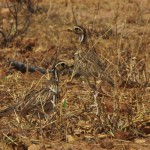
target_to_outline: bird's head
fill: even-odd
[[[81,44],[85,42],[86,38],[86,30],[81,26],[79,26],[75,25],[73,29],[68,29],[68,31],[75,33],[77,36],[78,34],[79,40]]]

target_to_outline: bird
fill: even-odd
[[[99,57],[98,53],[97,52],[94,47],[90,48],[90,46],[88,36],[85,28],[81,26],[75,25],[73,29],[69,29],[67,30],[74,33],[78,36],[80,44],[80,48],[75,52],[74,57],[74,69],[73,73],[72,78],[74,77],[76,73],[80,73],[81,75],[85,76],[85,77],[88,82],[91,88],[92,85],[89,80],[88,78],[91,76],[94,78],[94,81],[99,80],[103,80],[110,84],[113,88],[115,86],[114,81],[107,71],[106,72],[106,67]]]
[[[48,112],[50,112],[54,111],[57,104],[60,99],[59,81],[59,77],[63,68],[67,67],[65,62],[59,62],[52,67],[51,73],[51,77],[49,81],[49,85],[48,87],[44,87],[37,90],[32,90],[28,93],[16,104],[5,109],[1,111],[0,112],[0,118],[7,116],[13,113],[14,112],[18,115],[22,117],[26,120],[28,121],[27,117],[25,116],[30,115],[37,116],[41,118],[43,118],[47,116]]]
[[[76,51],[74,55],[74,68],[71,79],[71,81],[76,74],[81,74],[84,78],[90,87],[93,92],[93,95],[94,105],[91,106],[96,106],[96,115],[100,115],[101,111],[101,107],[99,102],[99,95],[101,95],[99,89],[100,89],[99,80],[107,82],[110,86],[114,88],[115,86],[114,80],[113,80],[108,71],[106,71],[106,67],[103,62],[102,64],[102,59],[100,59],[98,54],[94,46],[90,47],[90,40],[85,28],[81,26],[75,25],[73,29],[68,29],[69,32],[73,32],[74,33],[78,36],[79,40],[80,46]]]

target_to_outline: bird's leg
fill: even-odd
[[[94,91],[94,96],[93,94],[94,100],[94,105],[92,105],[96,107],[96,115],[100,114],[99,113],[99,109],[97,99],[99,92],[98,91]]]
[[[93,93],[94,104],[90,106],[95,107],[96,107],[96,115],[100,114],[99,113],[98,100],[97,100],[99,92],[96,90],[96,87],[94,87],[94,95]],[[91,86],[93,87],[92,84]],[[93,89],[93,88],[92,87],[92,89]]]
[[[91,83],[88,76],[86,74],[85,77],[88,84],[92,90],[96,91],[96,86]]]
[[[72,81],[76,73],[75,68],[74,68],[71,76],[70,83]]]
[[[94,81],[95,85],[93,85],[91,84],[88,76],[86,76],[86,80],[88,83],[88,84],[90,87],[94,92],[93,99],[94,97],[94,104],[92,105],[90,105],[96,107],[96,115],[100,114],[99,113],[98,104],[97,99],[99,92],[97,90],[96,85],[96,81],[94,77]]]
[[[73,71],[71,77],[70,81],[74,80],[73,79],[80,69],[80,62],[78,65],[77,62],[75,62]]]

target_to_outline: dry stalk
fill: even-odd
[[[17,37],[23,35],[27,30],[30,24],[30,21],[32,13],[29,10],[28,6],[23,3],[19,3],[15,2],[11,3],[6,0],[8,10],[9,10],[10,15],[6,21],[4,22],[7,22],[8,26],[6,26],[3,23],[5,19],[4,18],[2,23],[1,21],[0,33],[2,36],[2,38],[1,45],[6,46],[10,43]]]

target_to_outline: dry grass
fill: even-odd
[[[150,74],[150,10],[150,5],[147,0],[139,1],[134,0],[118,1],[95,1],[94,3],[89,0],[83,1],[78,0],[72,3],[70,1],[60,0],[62,1],[52,2],[45,1],[40,3],[38,11],[32,17],[32,21],[28,31],[21,37],[16,38],[10,45],[0,50],[0,92],[1,110],[20,101],[26,94],[36,88],[49,85],[48,77],[44,76],[37,72],[32,74],[28,73],[22,74],[10,68],[7,63],[7,59],[11,58],[30,64],[47,68],[51,68],[53,64],[58,60],[66,60],[68,64],[72,63],[74,53],[79,48],[78,39],[70,33],[66,32],[68,28],[72,28],[75,23],[74,16],[78,24],[83,26],[91,33],[91,49],[93,45],[97,51],[99,56],[107,67],[116,84],[115,88],[110,87],[103,82],[99,88],[99,96],[98,100],[99,110],[99,115],[95,115],[95,107],[92,106],[94,102],[91,89],[87,85],[83,76],[81,76],[70,81],[70,74],[64,74],[60,76],[60,101],[57,106],[56,111],[50,114],[48,118],[40,119],[31,116],[27,116],[30,121],[28,122],[14,113],[9,116],[1,118],[0,125],[0,149],[28,149],[29,146],[32,149],[82,149],[86,148],[91,149],[109,148],[118,149],[135,149],[139,148],[144,149],[149,149],[150,119],[150,86],[149,82]]]

